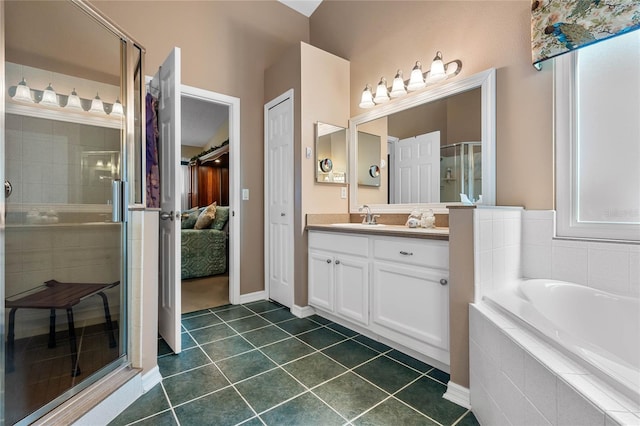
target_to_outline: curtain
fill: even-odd
[[[531,10],[531,23],[532,57],[533,64],[538,67],[542,61],[603,40],[624,33],[640,28],[640,0],[533,0]]]

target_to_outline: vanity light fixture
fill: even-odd
[[[430,68],[430,71],[427,79],[431,82],[436,82],[441,81],[447,78],[445,70],[445,66],[442,59],[442,54],[439,50],[435,56]]]
[[[115,102],[114,102],[112,106],[110,115],[112,116],[123,117],[124,115],[123,107],[119,100],[119,98],[117,98]]]
[[[67,109],[79,111],[84,111],[81,104],[81,101],[74,88],[70,95],[69,95],[67,99],[67,103],[64,108]]]
[[[98,93],[97,93],[95,98],[92,100],[91,107],[89,111],[89,112],[106,114],[105,113],[104,106],[102,101],[100,98]]]
[[[407,94],[406,88],[404,83],[402,70],[398,69],[393,81],[392,86],[390,93],[391,98],[395,98],[403,96]]]
[[[24,78],[24,76],[16,87],[15,95],[12,98],[13,100],[18,101],[30,103],[35,103],[31,95],[31,91]]]
[[[371,86],[368,84],[366,84],[365,88],[362,93],[361,100],[360,105],[359,103],[360,108],[371,108],[375,106],[374,100],[373,99],[373,95],[371,90]]]
[[[415,91],[424,88],[426,85],[424,77],[422,71],[422,66],[420,61],[417,61],[412,70],[407,88],[408,91]]]
[[[429,71],[423,73],[421,61],[417,61],[414,66],[408,81],[403,81],[402,70],[398,69],[390,91],[386,86],[386,79],[382,77],[376,89],[376,95],[374,98],[371,91],[371,87],[368,83],[363,91],[360,104],[360,108],[371,108],[378,104],[386,102],[393,98],[398,98],[403,96],[410,92],[422,89],[428,85],[437,83],[460,74],[462,66],[462,62],[458,60],[451,61],[445,64],[441,52],[438,50],[431,64]]]
[[[373,100],[375,104],[378,104],[387,102],[390,100],[389,96],[389,92],[387,86],[387,82],[385,77],[381,77],[380,81],[377,86],[376,90],[376,94]]]
[[[39,104],[52,107],[58,107],[60,106],[58,102],[57,95],[55,91],[52,87],[51,83],[45,88],[42,94],[42,98]]]

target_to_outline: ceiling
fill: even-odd
[[[181,130],[182,136],[181,145],[185,145],[199,147],[204,147],[216,133],[220,126],[228,123],[229,113],[229,108],[228,106],[185,96],[181,97],[181,115],[182,119],[181,124]]]
[[[320,4],[323,0],[278,0],[278,1],[302,14],[307,17],[310,17]]]

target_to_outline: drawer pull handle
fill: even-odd
[[[448,283],[447,279],[444,279],[444,278],[440,280],[440,284],[443,286],[447,285]]]
[[[328,264],[332,263],[332,260],[331,259],[327,259],[326,261]]]
[[[340,264],[340,261],[339,260],[335,260],[335,264],[338,265]]]
[[[402,251],[400,251],[400,254],[403,255],[408,256],[412,256],[413,254],[412,252]]]

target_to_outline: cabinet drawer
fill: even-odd
[[[404,238],[375,238],[373,247],[374,257],[378,259],[386,260],[420,266],[444,269],[449,269],[449,251],[448,242],[443,241],[425,240],[419,240]]]
[[[369,242],[368,237],[349,235],[331,232],[320,232],[310,231],[309,233],[308,242],[309,248],[313,248],[335,252],[367,257],[368,255]]]

